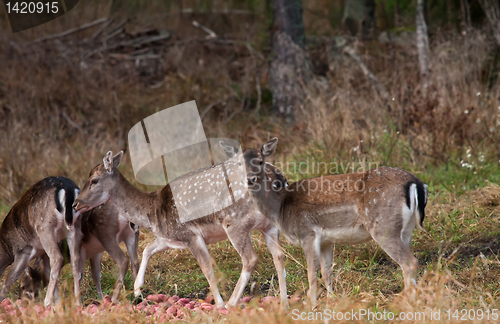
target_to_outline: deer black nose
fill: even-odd
[[[75,201],[72,206],[75,210],[76,208],[77,210],[78,202]]]
[[[255,176],[251,177],[247,177],[247,181],[249,185],[251,185],[255,183],[257,179],[257,177]]]

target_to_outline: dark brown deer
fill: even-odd
[[[125,244],[130,257],[132,274],[135,280],[139,268],[138,251],[138,244],[139,230],[137,226],[129,222],[119,214],[115,207],[109,204],[105,204],[81,214],[82,224],[82,237],[80,250],[80,267],[79,280],[81,280],[83,273],[86,258],[90,260],[92,278],[96,286],[98,296],[102,301],[103,297],[100,279],[101,275],[101,260],[102,252],[106,251],[116,263],[118,267],[117,279],[112,300],[113,303],[117,302],[129,264],[129,259],[123,252],[119,245],[123,241]],[[33,267],[29,267],[25,272],[21,278],[21,295],[31,299],[35,298],[40,290],[43,289],[48,282],[48,278],[44,276],[44,267],[41,261],[42,257],[39,257],[35,262]],[[69,254],[66,252],[65,259],[69,259]],[[63,248],[60,250],[69,252],[67,248]]]
[[[140,288],[143,284],[147,264],[152,255],[170,248],[181,249],[189,249],[197,259],[208,281],[217,306],[221,307],[225,305],[219,292],[207,248],[207,244],[211,244],[228,238],[242,258],[243,268],[239,279],[227,306],[237,305],[252,272],[258,262],[258,258],[251,241],[251,232],[255,229],[260,230],[272,255],[278,274],[282,305],[287,306],[284,260],[284,256],[279,244],[279,233],[275,226],[255,208],[245,188],[244,173],[242,181],[234,181],[230,186],[236,201],[226,208],[211,213],[213,205],[206,197],[207,193],[220,195],[229,189],[222,177],[224,172],[230,175],[243,165],[243,161],[234,161],[200,169],[180,177],[166,185],[163,189],[148,193],[138,190],[128,182],[118,169],[123,152],[113,156],[111,151],[105,155],[103,162],[92,170],[81,194],[75,202],[74,206],[76,210],[85,211],[107,202],[115,206],[121,215],[142,228],[149,230],[156,236],[156,240],[145,248],[138,275],[134,285],[135,294],[139,296]],[[184,222],[179,217],[178,209],[196,201],[201,203],[198,210],[206,211],[206,216]],[[281,173],[271,172],[275,180],[282,183],[287,181]]]
[[[32,259],[42,256],[47,278],[49,278],[47,293],[44,302],[45,306],[52,304],[55,296],[58,300],[57,283],[63,262],[63,256],[58,244],[62,239],[67,238],[71,256],[71,262],[74,278],[78,277],[79,254],[77,250],[80,245],[81,231],[81,220],[78,213],[73,210],[71,206],[80,191],[78,187],[72,180],[62,177],[51,177],[42,180],[34,185],[19,199],[6,216],[0,228],[0,276],[9,265],[14,264],[7,275],[4,285],[0,293],[0,300],[4,299],[11,286],[21,275]],[[74,280],[74,294],[79,302],[80,289],[78,280]]]
[[[332,292],[330,277],[334,244],[359,244],[373,239],[395,261],[400,265],[403,271],[405,288],[410,288],[416,279],[418,262],[411,252],[411,238],[415,226],[421,228],[427,199],[427,186],[411,173],[395,168],[381,167],[363,172],[339,175],[333,175],[302,180],[285,187],[276,187],[272,179],[267,176],[264,169],[265,161],[275,150],[278,142],[278,138],[273,138],[258,151],[249,148],[244,154],[249,189],[252,198],[261,212],[277,226],[293,244],[301,246],[306,256],[309,285],[309,295],[312,305],[316,304],[317,272],[320,264],[328,295]],[[234,149],[221,141],[221,146],[230,156]]]

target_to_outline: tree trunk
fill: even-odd
[[[493,34],[498,45],[500,46],[500,6],[497,0],[479,0],[479,2],[484,11],[488,21],[491,27]]]
[[[418,55],[420,69],[421,81],[422,92],[425,97],[427,94],[427,90],[429,86],[429,51],[428,32],[427,25],[425,17],[426,5],[426,0],[417,0],[416,25],[416,39]]]
[[[364,37],[372,36],[374,34],[376,25],[375,24],[375,0],[346,0],[343,17],[342,21],[344,26],[348,29],[352,36],[355,36],[359,34]]]
[[[295,110],[304,103],[305,96],[305,92],[303,88],[306,83],[309,76],[309,66],[304,48],[305,48],[305,35],[304,26],[302,18],[302,5],[301,0],[273,0],[272,51],[272,58],[270,68],[270,85],[273,97],[273,108],[281,118],[293,123]]]

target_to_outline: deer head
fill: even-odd
[[[113,156],[112,151],[108,151],[103,159],[103,163],[93,168],[86,182],[82,191],[73,204],[73,208],[78,211],[83,212],[103,204],[109,200],[110,196],[110,192],[112,192],[116,184],[116,179],[119,175],[119,173],[116,169],[120,164],[123,154],[123,150]]]

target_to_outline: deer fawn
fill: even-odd
[[[202,168],[174,180],[161,189],[150,193],[142,192],[131,185],[117,169],[123,156],[123,151],[114,156],[110,150],[104,158],[102,163],[92,170],[81,194],[74,204],[75,210],[86,211],[107,202],[117,207],[118,212],[130,221],[151,232],[156,236],[156,240],[145,248],[138,275],[134,284],[135,294],[140,295],[140,288],[144,283],[145,272],[149,260],[152,255],[170,248],[181,249],[187,248],[193,253],[208,281],[218,307],[223,307],[224,303],[219,292],[206,245],[228,238],[242,258],[243,268],[239,279],[227,306],[237,305],[252,272],[258,262],[258,258],[251,241],[251,231],[257,229],[261,231],[272,255],[278,274],[282,305],[287,306],[286,286],[283,253],[279,244],[279,233],[276,227],[259,212],[252,203],[248,192],[242,193],[241,187],[245,186],[244,181],[233,186],[232,191],[239,199],[231,206],[209,214],[210,203],[202,204],[208,215],[194,220],[181,222],[174,197],[175,190],[183,189],[178,198],[184,204],[197,200],[203,202],[203,193],[208,191],[221,193],[223,189],[229,190],[221,178],[224,167],[229,174],[244,162],[227,162],[211,167]],[[282,175],[276,173],[274,180],[281,183],[286,181]]]
[[[132,274],[135,280],[139,267],[138,254],[137,256],[139,231],[138,227],[121,217],[115,207],[109,204],[105,204],[81,214],[83,235],[81,240],[80,253],[79,281],[82,278],[86,259],[90,259],[91,270],[91,274],[96,287],[99,299],[103,299],[101,284],[100,280],[101,274],[101,260],[102,252],[106,251],[117,264],[118,268],[117,280],[112,298],[113,303],[117,302],[129,264],[129,258],[124,254],[119,245],[121,242],[125,242],[128,253],[130,257]],[[45,273],[43,264],[40,262],[41,256],[36,260],[33,268],[29,267],[25,272],[21,278],[21,292],[22,296],[30,298],[35,298],[39,290],[43,289],[48,279],[42,275]],[[63,248],[62,251],[68,251]]]
[[[247,180],[251,196],[261,212],[273,222],[293,244],[300,245],[303,249],[306,257],[309,283],[310,287],[308,293],[312,304],[316,305],[317,273],[319,264],[329,295],[332,291],[330,273],[333,255],[333,244],[359,244],[374,239],[387,254],[400,265],[403,271],[405,288],[415,283],[418,264],[417,259],[411,254],[411,239],[413,231],[417,225],[421,230],[427,198],[427,186],[411,173],[395,168],[381,167],[363,172],[339,175],[334,175],[302,180],[285,187],[276,186],[271,178],[266,176],[263,166],[267,157],[275,151],[278,142],[278,138],[273,138],[258,151],[249,148],[244,154],[247,171]],[[232,154],[233,148],[225,143],[219,142],[228,155]]]
[[[63,256],[57,243],[66,237],[68,241],[74,278],[78,277],[79,253],[75,253],[79,246],[81,234],[81,220],[78,212],[74,211],[71,207],[80,190],[72,180],[62,177],[51,177],[42,180],[34,185],[20,198],[8,213],[0,227],[0,276],[9,265],[14,263],[6,278],[5,283],[0,293],[0,300],[4,299],[11,286],[21,275],[32,259],[43,255],[43,261],[45,268],[45,275],[49,280],[47,292],[44,302],[45,306],[52,304],[55,296],[58,300],[57,282],[63,262]],[[80,294],[79,280],[74,280],[74,291],[78,303]]]

